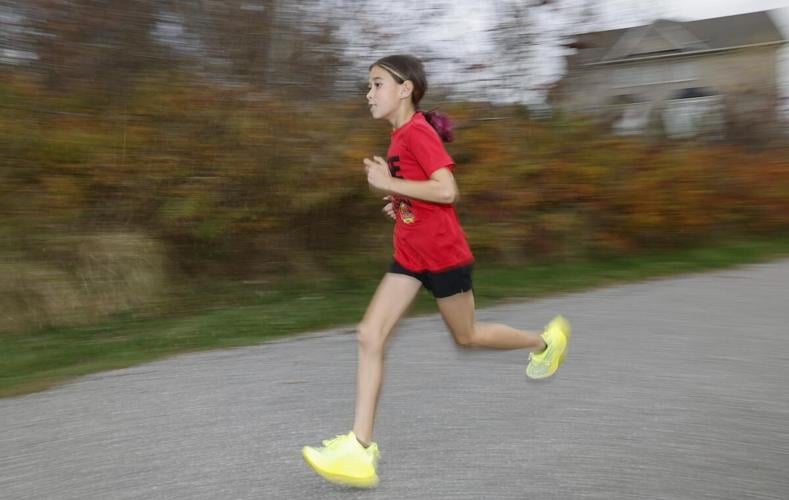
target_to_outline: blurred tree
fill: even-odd
[[[293,90],[310,99],[331,94],[342,44],[337,37],[337,13],[324,8],[322,0],[308,0],[296,3],[279,0],[140,0],[133,2],[121,0],[33,0],[24,4],[5,7],[0,11],[3,29],[0,44],[4,54],[17,54],[16,60],[1,60],[18,66],[24,55],[31,63],[31,67],[43,77],[48,89],[63,92],[99,91],[123,94],[131,83],[162,70],[183,69],[215,83],[248,85],[259,90]]]
[[[344,13],[353,8],[354,17],[338,18],[340,36],[346,41],[343,51],[342,65],[352,71],[339,77],[338,86],[345,90],[353,84],[360,86],[363,76],[368,64],[381,56],[401,52],[414,53],[428,63],[431,85],[448,87],[448,95],[460,99],[487,100],[514,102],[533,102],[541,100],[545,84],[558,78],[563,40],[598,19],[598,3],[591,0],[503,0],[487,3],[482,8],[469,2],[455,2],[444,0],[425,2],[414,0],[389,4],[366,0],[355,1],[325,0],[324,5],[332,4],[335,12]]]
[[[494,4],[495,22],[490,31],[495,58],[491,58],[489,63],[475,66],[484,77],[497,83],[490,90],[496,100],[512,102],[534,102],[545,98],[543,93],[547,83],[558,76],[558,68],[548,62],[552,58],[558,62],[562,51],[574,34],[588,29],[599,20],[599,3],[591,0],[536,0],[529,2],[518,0],[503,0]]]
[[[0,2],[0,65],[20,65],[35,58],[32,48],[31,39],[31,32],[23,8],[19,5],[15,5],[8,2]]]
[[[186,55],[191,55],[196,68],[205,75],[216,79],[262,86],[268,62],[278,2],[274,0],[266,1],[253,1],[233,0],[225,1],[203,0],[171,0],[166,3],[166,16],[170,28],[168,33],[163,33],[169,43]]]
[[[338,69],[333,76],[334,94],[345,97],[349,95],[362,96],[366,93],[366,74],[369,64],[381,57],[397,53],[412,53],[431,64],[431,71],[435,74],[436,66],[451,60],[453,56],[450,52],[440,49],[435,33],[442,31],[441,26],[449,26],[452,21],[446,15],[457,9],[457,3],[450,0],[435,0],[428,2],[418,2],[414,0],[392,3],[384,3],[372,0],[321,0],[319,10],[327,20],[329,25],[335,27],[334,36],[335,44],[331,49]],[[427,98],[433,97],[435,93],[431,89]],[[435,79],[431,78],[431,86],[435,85]]]
[[[33,33],[33,48],[37,57],[36,68],[44,74],[47,86],[52,90],[71,91],[88,88],[105,92],[120,93],[142,72],[164,66],[163,49],[152,36],[157,20],[157,2],[153,0],[139,0],[132,2],[121,0],[31,0],[24,8]]]
[[[323,97],[331,89],[336,70],[337,56],[340,50],[335,34],[337,27],[333,20],[321,6],[321,0],[307,0],[299,2],[287,2],[280,0],[169,0],[163,8],[163,16],[169,29],[163,31],[162,36],[183,55],[187,56],[200,73],[215,81],[248,85],[258,89],[298,92],[308,88],[310,92],[302,93],[303,98]]]

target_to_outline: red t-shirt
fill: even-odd
[[[394,196],[393,205],[397,217],[394,229],[394,258],[400,265],[413,272],[438,272],[471,264],[474,259],[453,205],[436,203]],[[414,181],[427,181],[435,171],[445,167],[454,170],[454,162],[445,149],[439,135],[426,120],[422,112],[417,112],[409,122],[392,132],[391,142],[387,155],[390,172],[394,177]]]

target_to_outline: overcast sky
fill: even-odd
[[[659,0],[653,3],[664,4],[665,8],[665,14],[670,17],[693,19],[698,19],[712,17],[717,17],[748,12],[776,9],[789,6],[789,0],[672,0]],[[615,0],[604,3],[615,3]]]

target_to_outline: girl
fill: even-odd
[[[515,329],[505,325],[476,323],[471,275],[472,255],[452,204],[458,199],[458,191],[453,175],[454,163],[441,142],[452,140],[447,118],[434,112],[424,113],[417,108],[427,88],[426,76],[421,62],[413,56],[396,55],[382,58],[370,66],[367,100],[373,118],[386,120],[392,125],[391,142],[386,158],[364,159],[368,183],[373,188],[387,194],[384,212],[394,220],[394,260],[381,282],[358,328],[357,393],[353,431],[323,442],[323,448],[304,447],[303,458],[318,474],[335,483],[360,487],[372,487],[378,484],[376,469],[379,454],[377,445],[372,441],[375,416],[382,381],[384,354],[387,339],[423,285],[433,294],[443,320],[459,346],[507,349],[528,349],[532,351],[526,373],[531,378],[547,378],[555,372],[563,360],[570,334],[570,324],[560,316],[551,321],[541,335]]]

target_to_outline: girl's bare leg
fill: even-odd
[[[502,349],[527,349],[538,351],[545,349],[546,345],[538,333],[520,330],[502,324],[492,323],[478,323],[475,319],[475,304],[473,292],[469,291],[437,300],[438,308],[446,324],[453,336],[457,344],[463,347],[480,347]]]
[[[371,443],[378,400],[383,379],[384,350],[389,336],[412,302],[422,285],[418,280],[409,276],[391,273],[387,273],[382,280],[370,303],[362,321],[358,327],[358,349],[357,394],[353,431],[358,439],[366,444]]]

